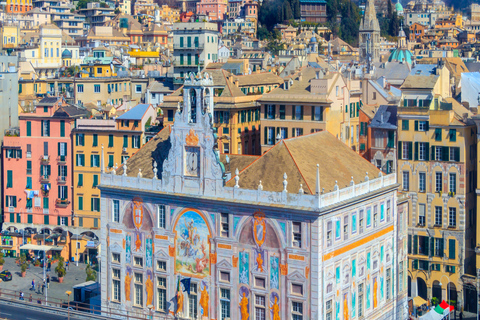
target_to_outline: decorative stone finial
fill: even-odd
[[[115,175],[116,174],[117,164],[116,162],[114,168],[113,166],[111,172],[109,172],[113,175]]]
[[[284,186],[283,192],[287,192],[287,186],[288,184],[286,171],[283,176],[283,188]]]
[[[142,178],[141,168],[139,168],[139,171],[137,175],[138,178]]]
[[[303,185],[304,184],[300,184],[299,194],[304,194]]]
[[[177,102],[177,112],[180,113],[181,111],[180,102]]]
[[[366,172],[365,181],[368,181],[369,180],[368,173],[369,172]]]
[[[233,187],[238,188],[239,188],[238,181],[239,183],[239,172],[238,168],[236,168],[235,173],[235,186]]]
[[[123,165],[123,176],[127,176],[127,161],[125,158]]]
[[[319,164],[317,164],[317,170],[316,185],[316,194],[319,194],[320,192],[320,179],[319,168]]]
[[[351,176],[350,186],[353,186],[355,184],[353,176]]]
[[[334,191],[337,191],[338,189],[338,183],[336,179],[335,182]]]
[[[378,176],[379,178],[382,177],[382,171],[379,171]]]
[[[262,191],[263,189],[262,181],[261,180],[259,181],[258,190]]]
[[[158,170],[157,167],[157,163],[155,160],[153,166],[154,166],[153,170],[154,176],[153,175],[153,180],[156,180],[157,178],[157,174]]]

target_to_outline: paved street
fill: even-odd
[[[30,265],[30,269],[28,269],[25,278],[21,278],[20,267],[16,265],[14,258],[5,258],[5,262],[3,270],[9,270],[12,274],[12,281],[4,282],[0,282],[0,289],[8,289],[18,291],[23,291],[26,299],[32,294],[32,299],[40,298],[40,297],[44,298],[44,294],[41,293],[41,286],[43,279],[43,268],[37,267]],[[54,298],[67,300],[65,293],[67,291],[72,291],[72,287],[77,284],[85,282],[86,276],[85,269],[86,265],[81,263],[76,267],[74,263],[71,263],[63,282],[60,284],[57,280],[57,276],[54,270],[55,270],[56,264],[52,264],[51,271],[47,273],[51,277],[50,287],[48,291],[48,298]],[[35,279],[36,284],[40,284],[40,294],[31,290],[30,291],[32,279]]]

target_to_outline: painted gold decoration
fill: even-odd
[[[136,250],[136,251],[140,251],[141,247],[141,243],[140,236],[141,235],[137,234],[137,238],[135,242]]]
[[[307,266],[305,268],[305,276],[308,280],[309,276],[310,268]]]
[[[127,273],[125,277],[125,293],[126,301],[131,301],[130,295],[131,289],[131,283],[132,277],[130,276],[128,270]]]
[[[285,264],[280,264],[280,271],[281,275],[285,276],[288,275],[288,265],[287,263]]]
[[[239,306],[240,306],[241,320],[248,320],[249,316],[248,310],[248,306],[249,302],[245,295],[245,292],[243,292],[243,296],[241,299]]]
[[[147,306],[153,305],[153,284],[149,274],[148,277],[146,281],[147,300]]]
[[[125,249],[126,245],[126,239],[124,238],[122,242],[123,242],[123,249]]]
[[[253,229],[254,237],[255,241],[260,248],[263,244],[265,240],[266,230],[266,224],[265,217],[264,213],[260,212],[256,212],[254,215],[253,224]]]
[[[232,256],[232,263],[234,268],[237,268],[238,266],[238,262],[239,258],[234,256]]]
[[[143,207],[142,200],[138,198],[133,200],[133,216],[134,224],[138,231],[140,229],[143,223],[143,218],[144,214],[143,211]]]
[[[208,317],[209,299],[209,295],[206,286],[204,286],[204,288],[201,292],[200,305],[203,309],[203,315],[204,317]]]
[[[198,135],[196,135],[194,129],[190,129],[189,133],[186,137],[186,139],[185,141],[188,146],[197,146],[199,141]]]
[[[280,308],[278,304],[278,300],[277,296],[275,296],[274,303],[272,307],[269,308],[272,310],[273,316],[273,320],[280,320]]]
[[[216,264],[217,262],[217,257],[216,253],[211,253],[210,256],[210,260],[211,264]]]
[[[256,260],[257,261],[258,269],[259,272],[263,272],[263,260],[261,254],[262,253],[258,253]]]
[[[169,256],[174,257],[175,255],[175,247],[169,246]]]

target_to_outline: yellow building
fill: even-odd
[[[178,9],[169,7],[168,5],[162,5],[156,13],[156,16],[160,18],[163,22],[164,21],[171,23],[178,22],[180,19],[180,12]]]
[[[82,64],[81,67],[82,72],[81,73],[81,77],[83,78],[100,77],[113,77],[117,76],[117,74],[114,67],[112,70],[112,65],[108,64],[101,64],[97,63],[99,64]]]
[[[457,310],[476,305],[476,294],[471,294],[471,284],[476,282],[475,251],[475,175],[476,169],[475,160],[476,127],[471,119],[472,114],[452,98],[443,99],[437,97],[430,101],[417,102],[413,105],[398,108],[398,180],[404,193],[409,196],[408,241],[409,285],[411,297],[419,296],[428,301],[435,297],[437,302],[444,300],[455,301]]]
[[[75,157],[74,170],[74,215],[78,228],[90,229],[99,236],[100,220],[100,191],[97,187],[100,182],[100,177],[102,170],[102,165],[108,173],[117,166],[117,168],[142,147],[146,140],[144,134],[145,128],[156,120],[155,111],[151,105],[145,105],[139,104],[115,120],[79,119],[76,123],[76,127],[73,133],[75,140],[73,144]]]
[[[6,24],[1,27],[1,29],[2,45],[3,50],[4,49],[10,49],[17,48],[19,40],[20,35],[19,34],[19,30],[20,30],[18,25],[10,25]]]

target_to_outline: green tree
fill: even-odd
[[[97,272],[89,265],[88,264],[85,270],[86,270],[86,282],[91,281],[96,281],[97,277]]]
[[[267,28],[263,27],[258,27],[257,32],[257,36],[259,40],[264,40],[269,38],[270,34],[270,33]]]
[[[58,277],[60,278],[64,277],[66,273],[64,259],[63,257],[60,257],[57,265],[55,269],[55,273],[56,272]]]

